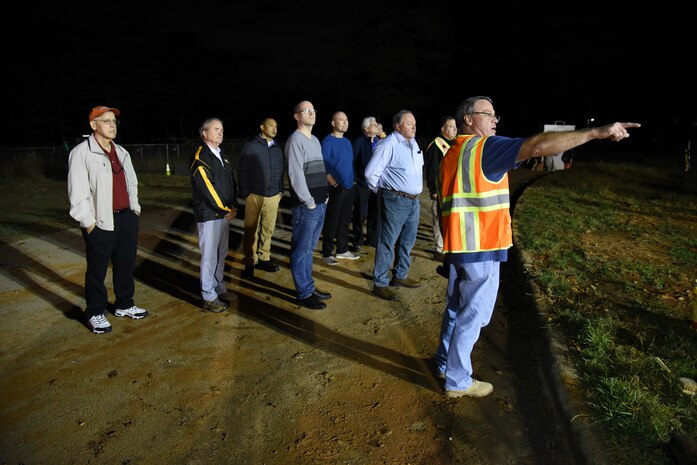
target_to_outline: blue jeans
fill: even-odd
[[[323,227],[326,210],[326,203],[318,204],[314,209],[308,209],[304,204],[292,208],[292,228],[290,255],[290,267],[298,299],[303,299],[309,297],[315,289],[314,281],[312,277],[313,252],[317,244]]]
[[[411,260],[410,253],[416,241],[420,210],[419,199],[411,199],[400,196],[393,192],[380,189],[377,200],[378,208],[377,240],[373,276],[374,286],[385,287],[389,285],[389,273],[395,260],[395,244],[397,257],[392,276],[399,279],[407,278]]]
[[[495,304],[499,285],[500,263],[492,261],[487,262],[450,264],[446,308],[442,321],[439,345],[435,356],[437,369],[446,375],[445,390],[465,390],[471,386],[473,369],[471,359],[472,350],[479,337],[482,328],[489,324]]]

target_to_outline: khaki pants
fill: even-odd
[[[270,250],[272,237],[275,227],[279,204],[282,197],[282,192],[272,197],[266,197],[254,194],[250,194],[246,199],[245,210],[243,247],[244,253],[243,264],[247,266],[256,264],[258,260],[267,261],[271,259]]]

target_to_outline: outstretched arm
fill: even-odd
[[[547,132],[539,133],[530,137],[526,138],[520,148],[516,161],[519,163],[533,157],[538,157],[551,156],[584,144],[592,140],[601,139],[608,139],[616,142],[629,137],[628,128],[636,128],[642,126],[638,123],[624,123],[616,122],[611,124],[594,128],[586,128],[573,131],[551,132]]]

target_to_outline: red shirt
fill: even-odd
[[[118,159],[116,152],[115,145],[112,143],[109,151],[100,146],[111,161],[111,165],[113,176],[113,210],[117,211],[130,208],[130,203],[126,186],[126,182],[125,173],[122,165]]]

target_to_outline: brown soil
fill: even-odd
[[[423,195],[422,218],[410,276],[425,282],[420,289],[398,289],[400,302],[386,302],[371,296],[374,249],[365,247],[360,259],[326,267],[316,253],[314,275],[318,288],[334,294],[325,311],[312,311],[295,305],[288,263],[290,220],[287,209],[279,218],[273,253],[282,270],[276,274],[257,271],[253,282],[241,281],[241,222],[233,222],[227,279],[240,296],[225,314],[209,314],[199,311],[197,238],[190,208],[160,208],[143,211],[136,277],[136,303],[150,312],[149,318],[137,321],[110,316],[113,332],[99,336],[89,332],[83,321],[84,246],[77,229],[5,245],[1,250],[0,365],[0,461],[4,464],[388,464],[583,464],[587,454],[577,442],[580,420],[571,421],[566,395],[556,390],[560,379],[515,246],[503,272],[501,291],[494,317],[474,350],[475,375],[494,384],[494,393],[485,399],[447,399],[428,362],[436,349],[447,281],[435,273],[436,262],[432,259],[428,201]],[[512,181],[517,189],[534,174],[518,169]]]

